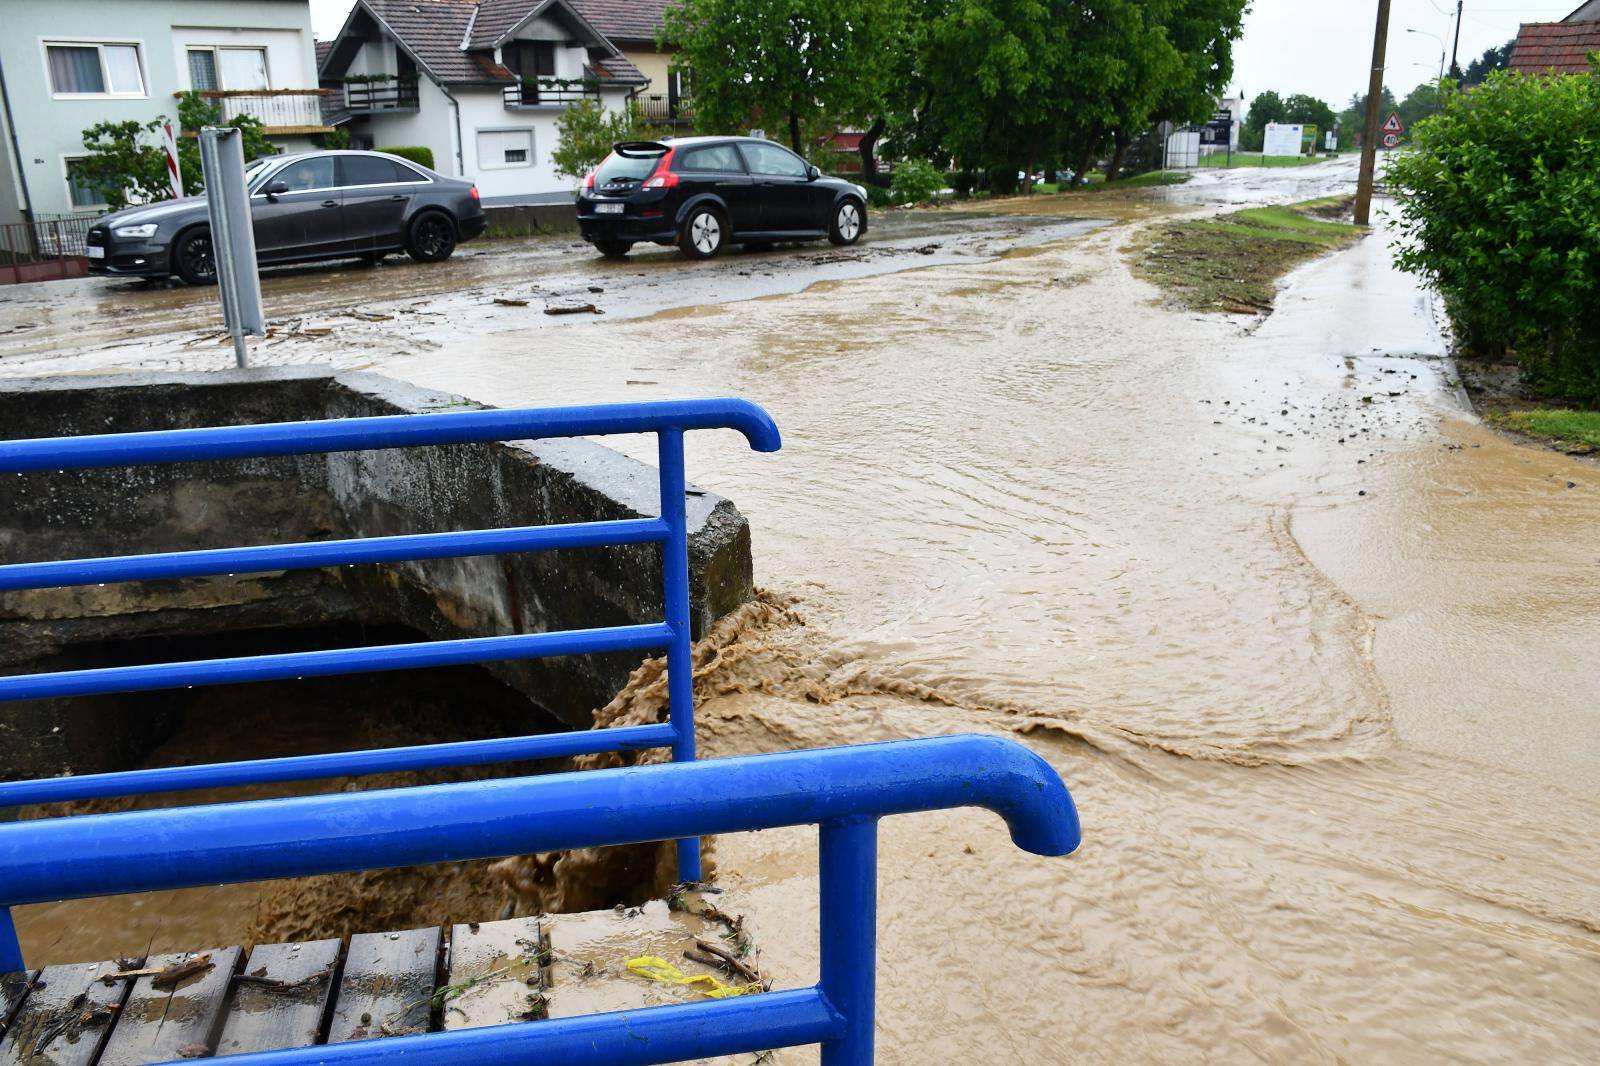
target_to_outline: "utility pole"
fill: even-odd
[[[1457,61],[1458,57],[1459,41],[1464,0],[1458,0],[1454,39],[1451,52],[1450,69],[1451,77],[1459,81],[1461,77],[1460,69]]]
[[[1386,48],[1391,0],[1378,0],[1377,19],[1371,71],[1370,75],[1360,169],[1354,215],[1356,225],[1367,226],[1370,222],[1370,210],[1376,161],[1376,152],[1381,122],[1380,113],[1386,56]]]

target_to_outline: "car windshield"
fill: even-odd
[[[649,176],[666,150],[664,147],[655,149],[630,148],[626,155],[613,151],[601,164],[595,174],[594,182],[597,187],[620,181],[638,182]]]

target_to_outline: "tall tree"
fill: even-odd
[[[1265,128],[1268,124],[1287,121],[1288,111],[1284,101],[1275,91],[1268,90],[1261,93],[1249,102],[1247,117],[1241,130],[1241,146],[1248,151],[1260,151],[1263,145]]]
[[[1285,117],[1282,121],[1307,125],[1314,125],[1323,131],[1332,129],[1338,119],[1331,106],[1319,99],[1305,94],[1295,94],[1284,100]]]
[[[732,130],[754,123],[781,123],[795,152],[805,152],[805,131],[828,132],[830,124],[858,123],[880,109],[894,68],[905,0],[682,0],[665,9],[663,40],[677,46],[673,67],[693,71],[696,123],[710,129]]]
[[[1475,86],[1482,83],[1493,71],[1509,69],[1511,55],[1516,39],[1512,39],[1497,47],[1490,47],[1480,56],[1468,65],[1462,77],[1462,86]]]

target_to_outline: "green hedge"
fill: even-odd
[[[1600,405],[1600,71],[1594,77],[1496,74],[1474,91],[1452,95],[1442,113],[1413,127],[1413,150],[1399,155],[1386,171],[1401,210],[1398,263],[1428,279],[1441,292],[1463,352],[1484,355],[1514,350],[1529,384],[1550,393]]]
[[[434,157],[430,148],[423,146],[392,146],[390,147],[377,147],[375,151],[397,156],[434,170]]]

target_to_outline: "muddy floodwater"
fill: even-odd
[[[690,435],[690,479],[733,498],[753,526],[757,577],[769,599],[698,679],[702,749],[710,756],[977,730],[1021,739],[1059,767],[1081,808],[1085,842],[1069,860],[1018,853],[993,815],[971,812],[891,818],[881,825],[880,1058],[882,1062],[1596,1062],[1600,1041],[1600,467],[1493,435],[1466,412],[1429,300],[1390,266],[1385,232],[1297,271],[1266,321],[1176,311],[1128,272],[1122,254],[1141,212],[1100,227],[974,248],[872,276],[825,278],[787,293],[533,329],[511,317],[421,351],[369,345],[360,365],[504,406],[733,393],[764,404],[785,432],[783,452],[754,456],[731,434]],[[799,830],[721,839],[717,859],[781,985],[815,978],[815,834]],[[1207,176],[1159,209],[1303,198],[1350,180],[1344,163],[1290,175]],[[137,363],[124,352],[69,355],[70,369]],[[326,336],[280,347],[282,358],[327,358]],[[203,366],[170,337],[155,357]],[[17,352],[6,364],[42,370],[44,355]]]

